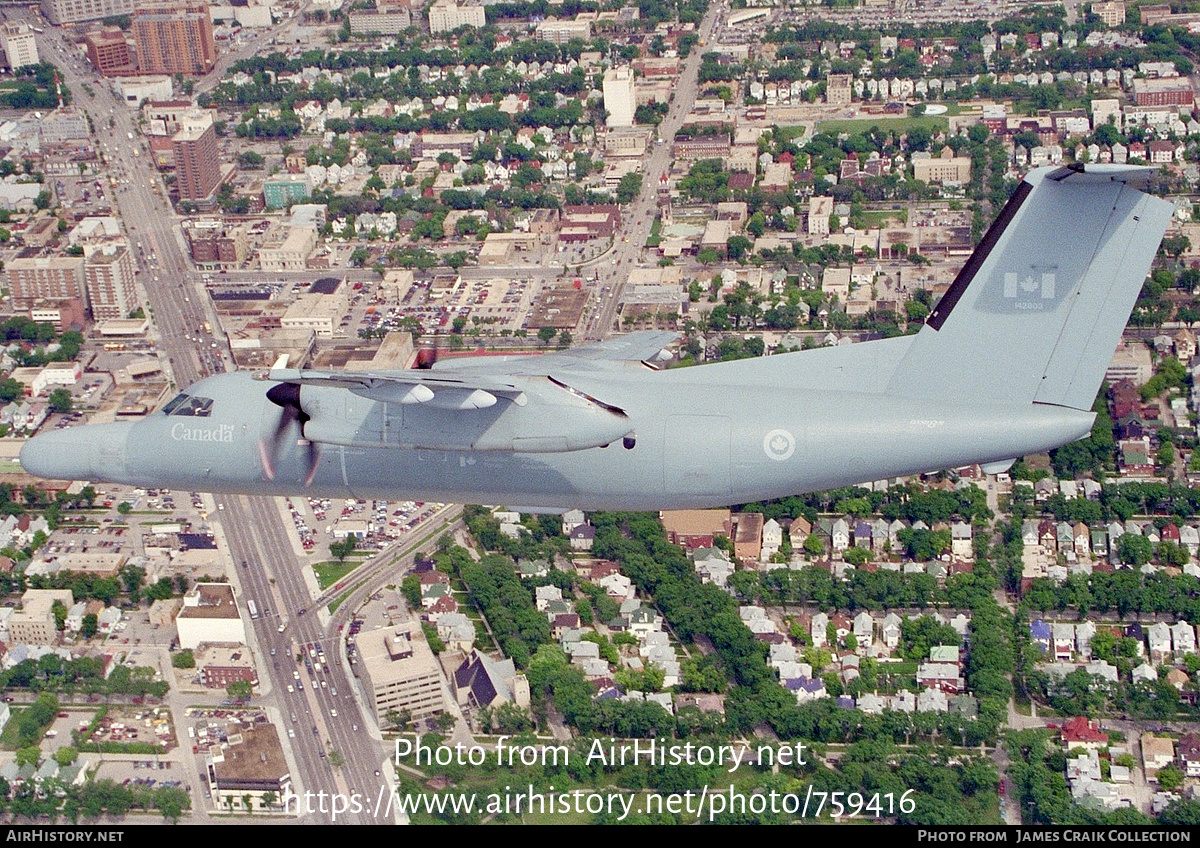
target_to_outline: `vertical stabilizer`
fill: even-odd
[[[1036,169],[1024,180],[932,313],[893,375],[889,391],[897,394],[1017,404],[1036,402],[1089,410],[1173,212],[1174,205],[1138,190],[1152,170],[1128,166],[1102,165]]]

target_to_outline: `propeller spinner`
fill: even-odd
[[[282,410],[277,427],[269,440],[260,441],[260,456],[263,472],[267,480],[275,480],[275,464],[280,454],[287,432],[294,423],[299,427],[299,441],[305,445],[309,469],[304,482],[305,487],[310,485],[315,475],[319,460],[319,446],[305,436],[304,427],[311,418],[303,409],[300,402],[301,385],[286,382],[277,384],[267,391],[266,398]]]

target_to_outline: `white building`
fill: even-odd
[[[634,75],[631,67],[612,68],[605,72],[603,83],[603,99],[605,110],[607,111],[606,126],[612,128],[629,127],[633,126],[636,103],[634,87]]]
[[[39,64],[39,57],[34,34],[25,23],[6,23],[0,27],[0,45],[3,49],[7,66],[14,71],[26,66]]]
[[[239,613],[232,586],[228,584],[202,583],[197,585],[183,598],[184,604],[176,619],[180,648],[195,649],[202,643],[246,644],[245,628]]]

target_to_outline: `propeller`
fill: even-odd
[[[287,433],[293,424],[299,427],[300,437],[306,447],[309,470],[304,482],[305,487],[310,486],[317,470],[319,459],[319,445],[305,437],[304,428],[310,417],[304,410],[300,403],[301,385],[284,382],[275,385],[265,393],[268,399],[282,410],[278,425],[269,440],[260,441],[260,457],[264,474],[267,480],[273,480],[275,476],[275,464]]]

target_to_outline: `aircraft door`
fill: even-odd
[[[688,495],[728,495],[731,490],[730,468],[731,464],[731,422],[727,416],[675,415],[668,418],[664,438],[664,486],[667,494]]]

